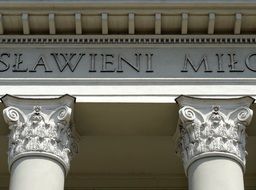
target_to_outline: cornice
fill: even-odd
[[[16,9],[25,8],[36,8],[40,9],[44,8],[49,9],[66,9],[75,8],[80,9],[84,7],[89,8],[121,8],[125,7],[134,8],[171,8],[190,8],[194,9],[201,8],[213,8],[211,7],[218,8],[252,8],[256,6],[256,2],[247,0],[243,1],[222,1],[218,0],[202,1],[203,0],[183,1],[184,0],[179,1],[165,0],[166,1],[156,0],[115,0],[110,0],[106,1],[102,0],[85,0],[81,1],[77,0],[70,1],[62,0],[56,0],[52,1],[46,0],[45,1],[39,0],[34,1],[28,0],[16,1],[18,0],[8,1],[0,1],[1,8],[9,8],[13,9],[18,8]]]
[[[88,35],[93,34],[139,34],[143,35],[176,34],[255,34],[256,30],[254,24],[255,16],[256,2],[252,1],[169,1],[134,1],[122,0],[116,1],[113,0],[109,1],[0,1],[0,34],[59,34],[78,34],[84,34]]]

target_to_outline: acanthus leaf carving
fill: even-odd
[[[246,134],[245,127],[250,123],[252,116],[252,111],[247,107],[242,106],[226,114],[221,111],[221,106],[212,105],[212,111],[204,114],[198,110],[190,106],[185,106],[179,110],[179,116],[180,120],[178,126],[178,130],[179,136],[177,144],[180,154],[182,158],[185,170],[186,170],[191,163],[196,159],[200,157],[204,157],[218,154],[220,156],[226,156],[231,157],[240,162],[240,164],[245,168],[245,158],[247,153],[245,149],[246,141]]]
[[[78,147],[72,133],[72,126],[70,122],[72,112],[71,108],[65,105],[58,108],[54,110],[49,114],[44,113],[41,106],[34,106],[32,110],[29,114],[26,114],[19,109],[11,106],[6,108],[3,112],[5,121],[9,124],[9,127],[11,131],[9,137],[9,167],[13,163],[18,156],[22,154],[37,152],[43,155],[53,155],[59,159],[62,163],[68,172],[70,165],[70,161],[72,157],[77,151],[74,147]]]

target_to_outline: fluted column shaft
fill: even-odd
[[[24,99],[7,95],[2,98],[2,101],[6,107],[3,112],[4,118],[8,124],[10,129],[9,140],[8,163],[11,174],[10,185],[10,190],[64,190],[64,180],[70,168],[70,161],[75,153],[77,152],[77,144],[73,134],[74,130],[72,127],[72,112],[74,105],[75,98],[67,95],[54,99]]]
[[[254,101],[252,98],[248,97],[233,99],[202,99],[184,96],[180,96],[176,100],[180,107],[179,114],[179,122],[176,133],[176,138],[178,147],[177,151],[180,155],[182,159],[185,171],[188,177],[189,185],[189,190],[244,190],[243,174],[245,171],[246,157],[247,153],[245,149],[246,139],[246,128],[250,123],[252,116],[252,111],[249,107]]]

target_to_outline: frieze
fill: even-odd
[[[168,36],[117,36],[87,36],[86,38],[82,36],[24,36],[12,36],[8,35],[0,38],[0,78],[63,78],[89,79],[98,78],[122,78],[157,79],[176,78],[205,78],[209,79],[232,78],[255,78],[256,70],[256,53],[252,45],[256,43],[256,38],[254,35],[242,36],[233,35],[229,36],[223,36],[219,35],[209,36],[205,35],[199,36]]]
[[[4,48],[0,48],[0,78],[75,78],[79,79],[86,78],[255,78],[256,74],[256,52],[251,48],[234,48],[214,47],[204,48],[200,47],[194,48],[179,48],[175,47],[165,48],[83,48],[78,48]]]

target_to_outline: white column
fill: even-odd
[[[245,149],[246,139],[246,127],[250,122],[253,114],[251,109],[249,108],[254,100],[250,97],[245,97],[234,99],[202,99],[185,96],[179,96],[176,100],[180,108],[179,113],[179,121],[175,137],[176,137],[178,147],[178,151],[182,159],[186,175],[188,176],[189,186],[189,190],[244,190],[243,175],[245,171],[246,157],[247,153]]]
[[[70,161],[75,153],[77,152],[77,145],[76,140],[74,137],[74,128],[72,128],[72,111],[74,106],[75,98],[67,95],[54,99],[25,99],[7,95],[2,98],[2,101],[6,107],[3,112],[4,118],[9,125],[10,132],[9,137],[8,163],[11,174],[10,185],[10,190],[64,190],[64,180],[70,168]]]

